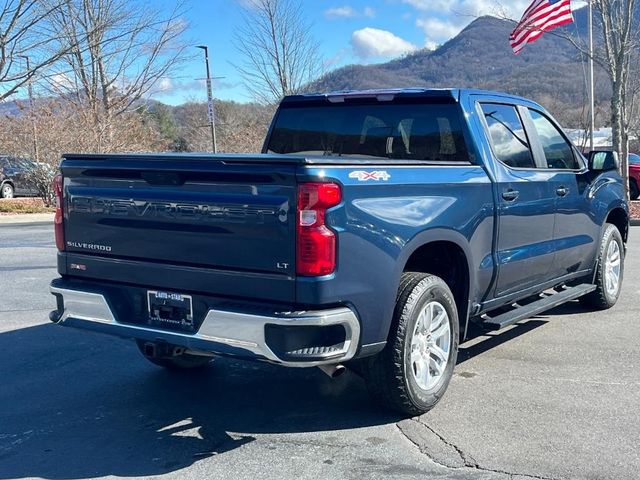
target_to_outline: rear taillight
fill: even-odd
[[[341,190],[338,184],[332,183],[323,183],[315,182],[300,184],[298,190],[297,244],[296,271],[298,275],[307,276],[321,276],[333,273],[336,267],[336,233],[325,225],[325,218],[326,210],[341,203]]]
[[[65,249],[63,218],[64,214],[63,191],[63,178],[62,174],[57,174],[53,180],[53,188],[55,196],[56,208],[54,220],[54,226],[56,246],[59,251],[64,251]]]

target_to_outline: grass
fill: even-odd
[[[49,213],[53,213],[56,209],[53,207],[46,207],[41,199],[37,198],[18,198],[16,199],[0,199],[0,215],[19,214]]]

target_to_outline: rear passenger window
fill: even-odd
[[[539,112],[530,109],[529,111],[543,148],[548,168],[553,169],[576,169],[580,168],[572,147],[562,134],[549,119]]]
[[[488,128],[488,132],[491,140],[494,152],[497,157],[500,161],[508,166],[516,168],[535,168],[535,164],[528,140],[521,119],[515,106],[498,104],[492,104],[486,103],[481,105]]]

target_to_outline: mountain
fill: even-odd
[[[537,41],[528,45],[520,55],[514,55],[508,43],[508,37],[514,26],[512,22],[488,16],[484,16],[474,20],[455,37],[434,51],[421,50],[383,64],[346,66],[328,73],[313,85],[310,89],[322,92],[338,90],[404,87],[458,87],[477,88],[502,91],[531,98],[544,104],[558,116],[580,117],[586,96],[586,83],[587,65],[576,48],[567,40],[549,31]],[[574,12],[576,23],[557,29],[555,33],[570,34],[575,38],[587,41],[587,13],[585,8]],[[604,71],[598,70],[596,74],[596,98],[606,108],[610,93],[609,83]],[[571,123],[579,122],[578,118],[570,118]]]
[[[20,115],[24,110],[29,108],[29,104],[28,99],[0,102],[0,117],[7,116],[13,116]]]

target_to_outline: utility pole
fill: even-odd
[[[34,159],[37,163],[39,161],[37,131],[37,129],[34,108],[33,85],[32,86],[33,81],[31,77],[29,80],[27,85],[29,101],[30,113],[32,121],[32,129],[33,143]],[[18,55],[26,60],[26,64],[28,75],[31,72],[30,67],[30,60],[29,56],[25,55]]]
[[[590,108],[590,138],[589,143],[591,152],[594,148],[595,113],[595,98],[594,63],[593,54],[594,56],[593,35],[593,0],[589,0],[589,23],[588,27],[589,37],[589,86]]]
[[[195,48],[198,48],[204,50],[206,69],[207,96],[208,98],[208,116],[209,124],[211,129],[212,145],[212,150],[214,154],[217,153],[217,148],[215,128],[215,111],[212,92],[212,81],[210,73],[209,59],[208,54],[208,47],[205,45],[200,45]]]

